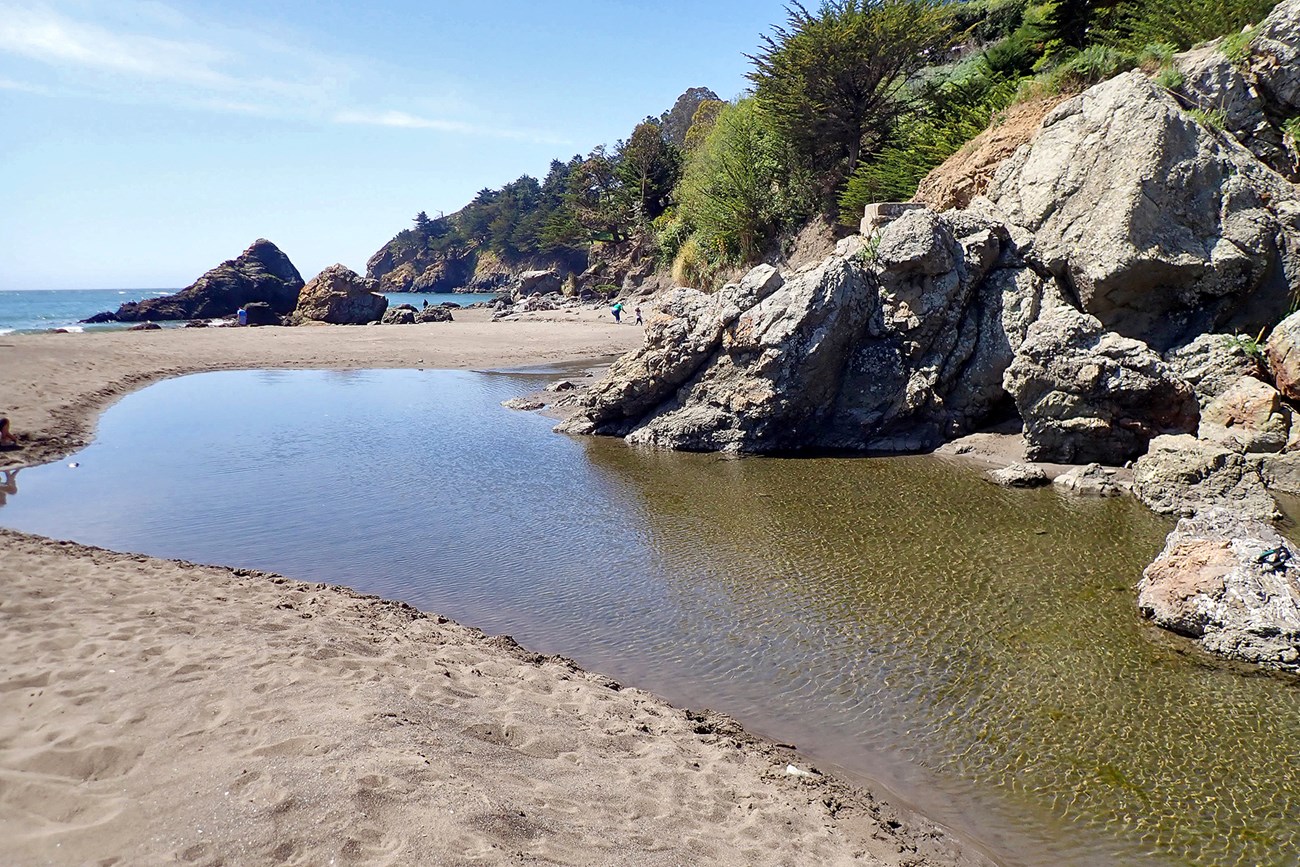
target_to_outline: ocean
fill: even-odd
[[[178,289],[105,289],[101,290],[0,290],[0,335],[12,333],[36,333],[62,328],[72,331],[97,330],[119,330],[128,326],[122,324],[80,325],[80,321],[102,311],[115,310],[123,303],[174,293]],[[431,305],[451,301],[464,306],[475,302],[493,300],[496,294],[469,294],[443,293],[439,294],[387,293],[391,306],[407,302],[419,308],[426,299]]]
[[[123,303],[173,293],[177,289],[108,289],[104,290],[14,290],[0,291],[0,334],[41,332],[61,328],[71,331],[120,329],[126,326],[115,324],[84,326],[77,324],[82,320],[104,310],[115,310]]]

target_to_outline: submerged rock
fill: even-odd
[[[1069,308],[1059,308],[1030,326],[1026,339],[1005,374],[1004,386],[1013,397],[1025,425],[1026,455],[1029,459],[1067,463],[1090,462],[1119,465],[1143,453],[1152,439],[1163,434],[1195,432],[1200,415],[1193,388],[1173,375],[1157,354],[1141,342],[1105,330],[1096,318]]]
[[[226,261],[207,272],[189,287],[173,295],[124,304],[114,313],[99,313],[85,322],[127,322],[208,319],[232,315],[251,302],[267,303],[277,314],[284,315],[294,310],[303,282],[300,274],[285,255],[270,240],[258,239],[236,259]]]
[[[311,321],[335,324],[364,324],[381,321],[389,303],[386,297],[375,292],[376,282],[359,276],[346,266],[337,264],[327,267],[302,289],[293,318],[295,324]]]
[[[1134,493],[1148,507],[1160,514],[1191,515],[1213,508],[1229,508],[1244,517],[1263,521],[1272,520],[1277,514],[1276,505],[1267,491],[1260,473],[1260,462],[1217,444],[1184,435],[1159,437],[1152,441],[1148,453],[1137,461],[1134,471]]]
[[[1116,471],[1104,467],[1096,462],[1080,467],[1076,467],[1057,476],[1052,483],[1058,491],[1079,496],[1114,497],[1122,495],[1125,491],[1115,479]]]
[[[1278,320],[1286,312],[1290,286],[1300,282],[1300,198],[1295,187],[1230,137],[1206,127],[1183,110],[1171,95],[1136,71],[1113,78],[1060,105],[1044,119],[1041,133],[999,168],[988,195],[1011,221],[1034,233],[1032,257],[1069,286],[1084,311],[1097,317],[1106,329],[1140,339],[1161,351],[1224,325],[1253,332]]]
[[[1296,671],[1300,653],[1300,567],[1288,542],[1268,525],[1225,510],[1215,510],[1182,520],[1167,539],[1164,550],[1144,572],[1138,587],[1138,608],[1159,626],[1199,640],[1204,648],[1221,656]]]
[[[1041,487],[1050,484],[1048,476],[1040,467],[1016,462],[1005,467],[988,472],[986,476],[989,480],[1004,487],[1025,488]]]

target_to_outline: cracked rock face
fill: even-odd
[[[1000,382],[1029,326],[1045,307],[1060,303],[1049,285],[1021,260],[1007,230],[995,220],[968,213],[937,214],[918,209],[886,226],[874,247],[852,238],[821,264],[783,277],[765,265],[713,296],[680,287],[658,297],[650,306],[643,348],[620,359],[583,399],[581,411],[559,428],[567,432],[625,435],[630,442],[680,449],[766,452],[808,448],[907,450],[930,447],[967,432],[1010,406]]]
[[[1142,340],[1160,351],[1222,326],[1254,332],[1285,314],[1290,286],[1300,282],[1300,200],[1293,185],[1263,164],[1229,135],[1204,127],[1179,107],[1174,98],[1136,71],[1113,78],[1060,105],[1045,118],[1040,135],[1001,166],[987,195],[1010,220],[1035,235],[1032,257],[1072,289],[1082,310],[1098,318],[1106,329]]]
[[[1155,436],[1196,431],[1199,419],[1198,403],[1192,387],[1174,375],[1155,352],[1141,342],[1105,330],[1097,319],[1069,308],[1058,308],[1030,326],[1026,338],[1004,378],[1004,387],[1013,397],[1024,424],[1027,459],[1068,463],[1094,462],[1117,465],[1141,455]]]
[[[1206,650],[1226,657],[1295,671],[1300,665],[1300,563],[1296,562],[1290,544],[1267,524],[1242,517],[1228,510],[1216,509],[1179,522],[1158,558],[1147,568],[1138,586],[1139,609],[1161,627],[1198,639]]]
[[[1149,451],[1138,460],[1135,467],[1133,488],[1136,496],[1153,511],[1163,514],[1188,516],[1217,507],[1227,508],[1242,516],[1261,521],[1271,521],[1277,514],[1276,505],[1267,490],[1261,472],[1261,461],[1219,444],[1198,439],[1189,435],[1159,437],[1151,442]]]

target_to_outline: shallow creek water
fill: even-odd
[[[553,436],[547,418],[500,409],[498,401],[539,387],[536,377],[447,371],[217,372],[163,382],[127,397],[104,414],[94,444],[64,462],[21,471],[0,513],[3,526],[122,550],[278,571],[300,579],[336,582],[417,605],[554,652],[680,703],[726,711],[756,732],[797,745],[818,763],[873,782],[980,844],[1005,864],[1295,864],[1300,850],[1300,688],[1295,680],[1231,671],[1144,624],[1135,612],[1133,586],[1171,525],[1130,501],[1071,501],[1049,491],[1006,491],[984,482],[977,470],[931,458],[742,459],[636,450],[616,441]]]

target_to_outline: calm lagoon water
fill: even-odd
[[[1132,587],[1170,526],[1131,501],[1067,501],[1048,491],[1007,491],[983,482],[976,471],[931,458],[775,460],[647,452],[614,441],[553,436],[547,419],[500,409],[499,400],[537,388],[534,376],[440,371],[292,372],[208,373],[164,382],[129,396],[104,414],[95,443],[66,462],[21,471],[0,515],[3,526],[130,551],[271,570],[397,598],[556,653],[679,702],[727,711],[758,733],[797,744],[824,766],[877,781],[926,813],[983,843],[1005,864],[1295,864],[1300,847],[1300,691],[1295,680],[1232,673],[1140,622]]]

